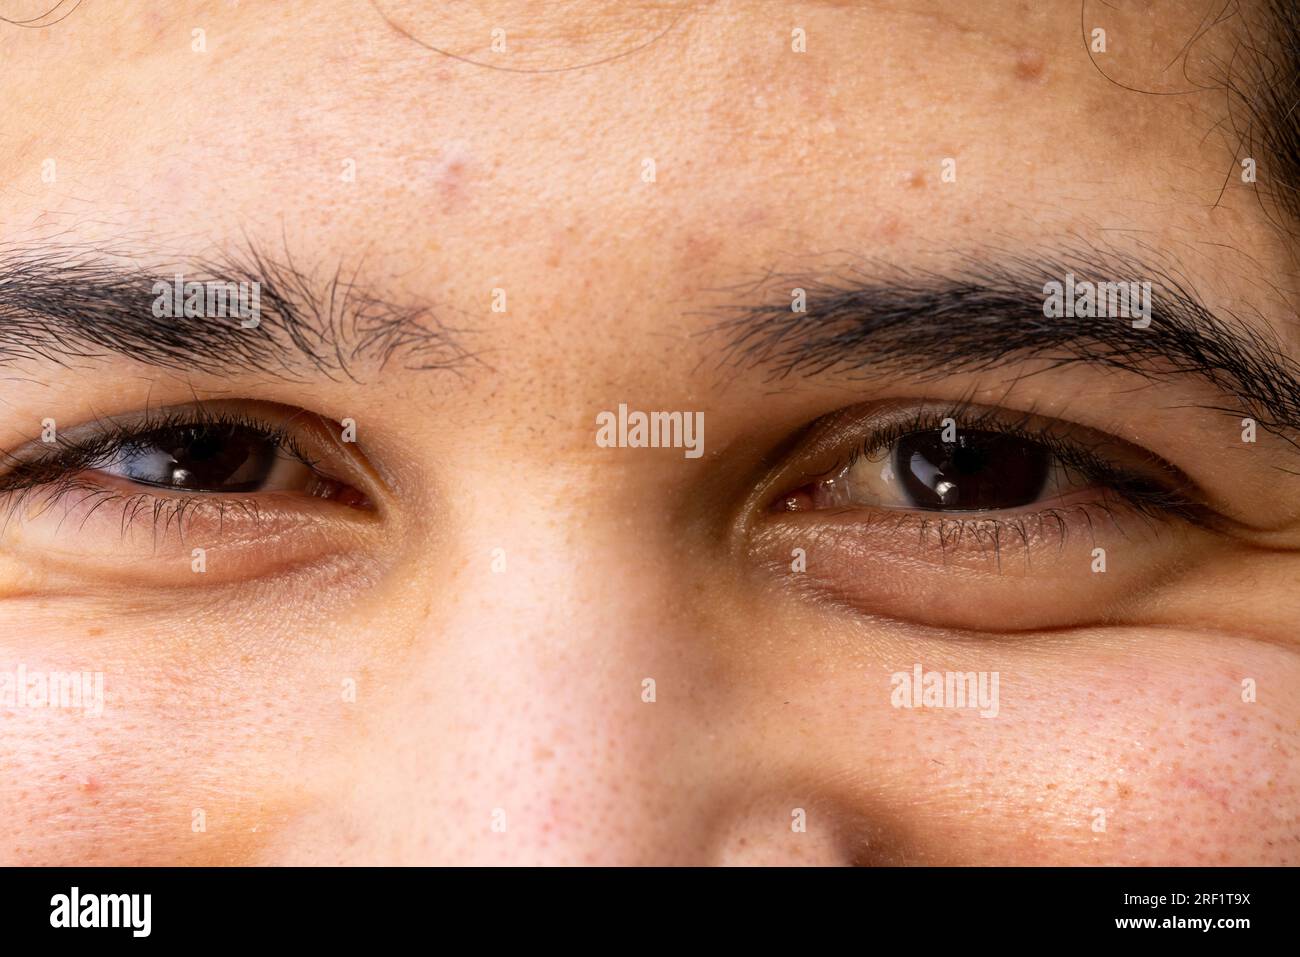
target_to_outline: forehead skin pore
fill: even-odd
[[[1290,238],[1238,174],[1237,138],[1216,76],[1240,40],[1236,22],[1208,29],[1194,4],[1084,5],[1110,38],[1102,63],[1088,55],[1077,2],[935,2],[455,4],[449,17],[378,0],[340,3],[86,4],[49,29],[0,28],[0,238],[7,244],[78,243],[166,262],[256,246],[323,280],[341,270],[456,331],[457,350],[475,361],[457,373],[393,369],[333,383],[242,382],[114,364],[18,370],[4,398],[36,422],[57,396],[65,420],[191,396],[244,395],[355,419],[421,508],[379,559],[312,579],[271,624],[256,613],[272,590],[212,602],[172,636],[157,597],[134,597],[97,647],[84,628],[48,643],[59,615],[43,610],[0,654],[35,665],[84,652],[116,676],[114,712],[98,727],[23,714],[0,729],[13,765],[38,776],[57,753],[69,775],[52,801],[0,784],[0,862],[305,862],[765,860],[761,825],[800,801],[838,822],[834,837],[812,835],[800,853],[821,861],[850,833],[864,862],[1297,863],[1296,646],[1186,625],[963,643],[891,620],[853,621],[729,589],[741,578],[690,535],[711,521],[681,460],[593,458],[591,415],[605,408],[707,409],[711,463],[780,439],[761,404],[773,387],[714,374],[709,308],[772,273],[831,270],[865,259],[944,269],[972,251],[1088,244],[1175,257],[1211,308],[1258,317],[1294,348],[1300,285]],[[1006,673],[1004,721],[925,714],[901,732],[887,696],[860,690],[912,660]],[[791,428],[832,409],[827,386],[770,415]],[[383,699],[366,710],[337,707],[340,675]],[[513,843],[484,841],[478,823],[508,805]],[[1257,706],[1231,708],[1243,674],[1272,680]],[[636,691],[647,674],[663,689],[651,723]],[[112,375],[116,388],[85,397],[75,387],[85,375]],[[511,575],[494,579],[484,557],[504,544]],[[215,824],[203,844],[188,825],[200,805]],[[1109,834],[1090,829],[1095,807],[1111,809]],[[508,291],[508,311],[491,312],[493,289]],[[791,51],[793,29],[805,31],[808,52]]]

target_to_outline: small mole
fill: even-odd
[[[919,170],[914,170],[907,176],[907,184],[910,188],[915,189],[923,187],[925,183],[925,178],[923,172]]]
[[[1045,72],[1046,64],[1044,57],[1038,51],[1030,50],[1021,50],[1017,56],[1014,68],[1014,72],[1017,79],[1027,82],[1032,82],[1041,80]]]
[[[86,792],[93,792],[98,790],[100,786],[96,778],[88,775],[81,780],[79,784],[79,789]]]
[[[92,627],[87,632],[88,636],[93,637],[101,635],[104,633],[104,629],[100,627]]]

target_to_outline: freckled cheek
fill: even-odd
[[[1300,864],[1295,820],[1300,798],[1296,737],[1300,714],[1292,689],[1300,686],[1300,668],[1277,649],[1241,642],[1227,651],[1216,638],[1123,635],[1116,630],[1100,648],[1079,639],[1034,645],[927,646],[919,637],[908,646],[927,669],[1000,672],[997,714],[986,719],[974,710],[893,706],[886,675],[870,677],[819,674],[797,688],[786,674],[782,695],[816,731],[802,738],[802,754],[815,756],[823,780],[849,783],[864,820],[883,822],[912,843],[909,856],[930,863],[1216,865]],[[1248,675],[1267,676],[1267,700],[1243,701],[1241,679]],[[790,735],[774,726],[769,742],[781,742]]]
[[[293,709],[264,703],[275,700],[275,690],[231,687],[225,695],[176,689],[167,703],[130,706],[112,700],[156,697],[156,689],[133,687],[120,679],[100,717],[63,709],[31,708],[0,710],[0,749],[5,755],[0,791],[0,864],[82,865],[181,864],[236,864],[254,857],[277,822],[298,814],[313,746],[324,726],[319,715],[292,714]]]
[[[1025,703],[1025,716],[1037,711],[1036,734],[1019,733],[1026,765],[1036,769],[1024,778],[1038,781],[1041,792],[1032,798],[1044,819],[1084,826],[1066,837],[1079,855],[1097,862],[1148,865],[1271,865],[1300,863],[1294,817],[1300,802],[1300,779],[1294,730],[1300,723],[1296,705],[1280,698],[1272,703],[1242,701],[1237,669],[1212,664],[1200,672],[1185,664],[1176,670],[1143,669],[1138,678],[1126,668],[1107,669],[1088,678],[1085,692]],[[1300,681],[1296,669],[1260,664],[1252,670],[1281,677],[1274,686],[1294,688]],[[1194,647],[1185,648],[1187,663],[1198,661]],[[1009,722],[1017,719],[1016,709],[1005,709]],[[1075,703],[1069,710],[1058,709],[1061,701]]]
[[[1172,706],[1166,723],[1151,729],[1141,769],[1142,792],[1133,798],[1133,812],[1145,812],[1146,821],[1137,818],[1127,830],[1143,842],[1151,862],[1184,865],[1294,865],[1300,862],[1300,836],[1296,829],[1296,813],[1300,803],[1300,771],[1294,731],[1300,724],[1297,704],[1227,703],[1211,693],[1197,700]]]
[[[142,733],[140,723],[46,708],[25,708],[0,713],[0,738],[6,757],[0,791],[0,819],[5,822],[0,838],[0,860],[5,864],[70,865],[74,864],[143,863],[149,859],[148,846],[165,846],[168,829],[159,824],[173,815],[167,790],[156,786],[164,769],[184,775],[184,769],[167,768],[176,756],[168,754],[166,739]]]

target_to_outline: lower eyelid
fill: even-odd
[[[778,497],[751,530],[756,534],[765,526],[797,521],[805,529],[834,529],[846,538],[854,535],[854,529],[867,531],[875,547],[952,567],[954,563],[982,569],[1003,559],[1024,563],[1043,562],[1039,555],[1058,556],[1068,548],[1095,547],[1103,536],[1138,548],[1145,540],[1166,536],[1171,530],[1213,533],[1215,520],[1209,510],[1177,503],[1153,504],[1133,500],[1105,486],[1061,481],[1046,498],[1020,507],[995,510],[930,509],[921,507],[854,504],[816,508],[793,508],[786,506],[786,496]]]
[[[122,580],[138,585],[199,586],[268,575],[344,553],[358,545],[357,534],[378,534],[380,521],[370,513],[294,493],[271,493],[255,498],[236,496],[153,495],[139,490],[127,491],[87,485],[66,489],[57,498],[41,497],[40,490],[5,505],[22,513],[10,515],[3,532],[3,551],[17,562],[51,571],[57,577],[83,579],[89,573],[101,581]],[[202,574],[196,574],[196,549],[202,550]]]
[[[942,627],[999,631],[1030,630],[1094,623],[1119,608],[1133,607],[1145,591],[1162,587],[1173,575],[1172,569],[1193,561],[1205,539],[1190,525],[1166,522],[1161,527],[1126,521],[1094,504],[1077,504],[1007,518],[955,519],[946,514],[854,510],[775,514],[750,530],[749,558],[770,577],[799,593],[863,612]],[[1111,566],[1098,574],[1097,556],[1109,557]]]

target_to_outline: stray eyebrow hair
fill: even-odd
[[[1091,251],[1033,256],[999,254],[996,258],[963,257],[952,273],[874,265],[837,276],[768,275],[759,286],[780,296],[780,301],[723,306],[721,321],[708,331],[725,336],[722,365],[765,370],[769,380],[830,375],[864,379],[901,372],[929,382],[949,375],[1006,368],[1033,359],[1046,361],[1049,369],[1085,364],[1126,371],[1153,381],[1189,376],[1200,378],[1240,405],[1207,408],[1255,418],[1259,425],[1300,447],[1287,433],[1300,432],[1300,366],[1284,349],[1280,335],[1262,318],[1248,322],[1233,314],[1211,312],[1184,280],[1164,269]],[[1129,319],[1044,315],[1047,283],[1064,283],[1069,273],[1079,282],[1151,282],[1150,325],[1134,329]],[[805,312],[794,309],[792,290],[805,291]]]
[[[1246,58],[1248,74],[1239,85],[1229,79],[1229,86],[1245,108],[1246,129],[1242,131],[1240,148],[1243,156],[1257,150],[1272,160],[1277,172],[1263,179],[1264,189],[1272,194],[1278,206],[1292,217],[1292,228],[1300,213],[1300,124],[1296,117],[1300,95],[1300,4],[1293,0],[1263,0],[1263,37],[1255,36],[1248,24],[1238,49],[1247,48],[1252,55]]]
[[[379,369],[400,357],[404,368],[458,370],[474,360],[454,336],[425,306],[395,304],[373,294],[340,268],[322,282],[297,268],[288,256],[278,262],[250,245],[237,253],[168,268],[146,268],[136,259],[111,250],[67,245],[20,246],[0,244],[0,364],[29,359],[60,363],[115,353],[159,367],[225,376],[253,373],[300,381],[304,374],[355,380],[359,365]],[[237,318],[154,314],[155,283],[172,284],[177,273],[187,282],[259,283],[258,324],[245,328]]]

